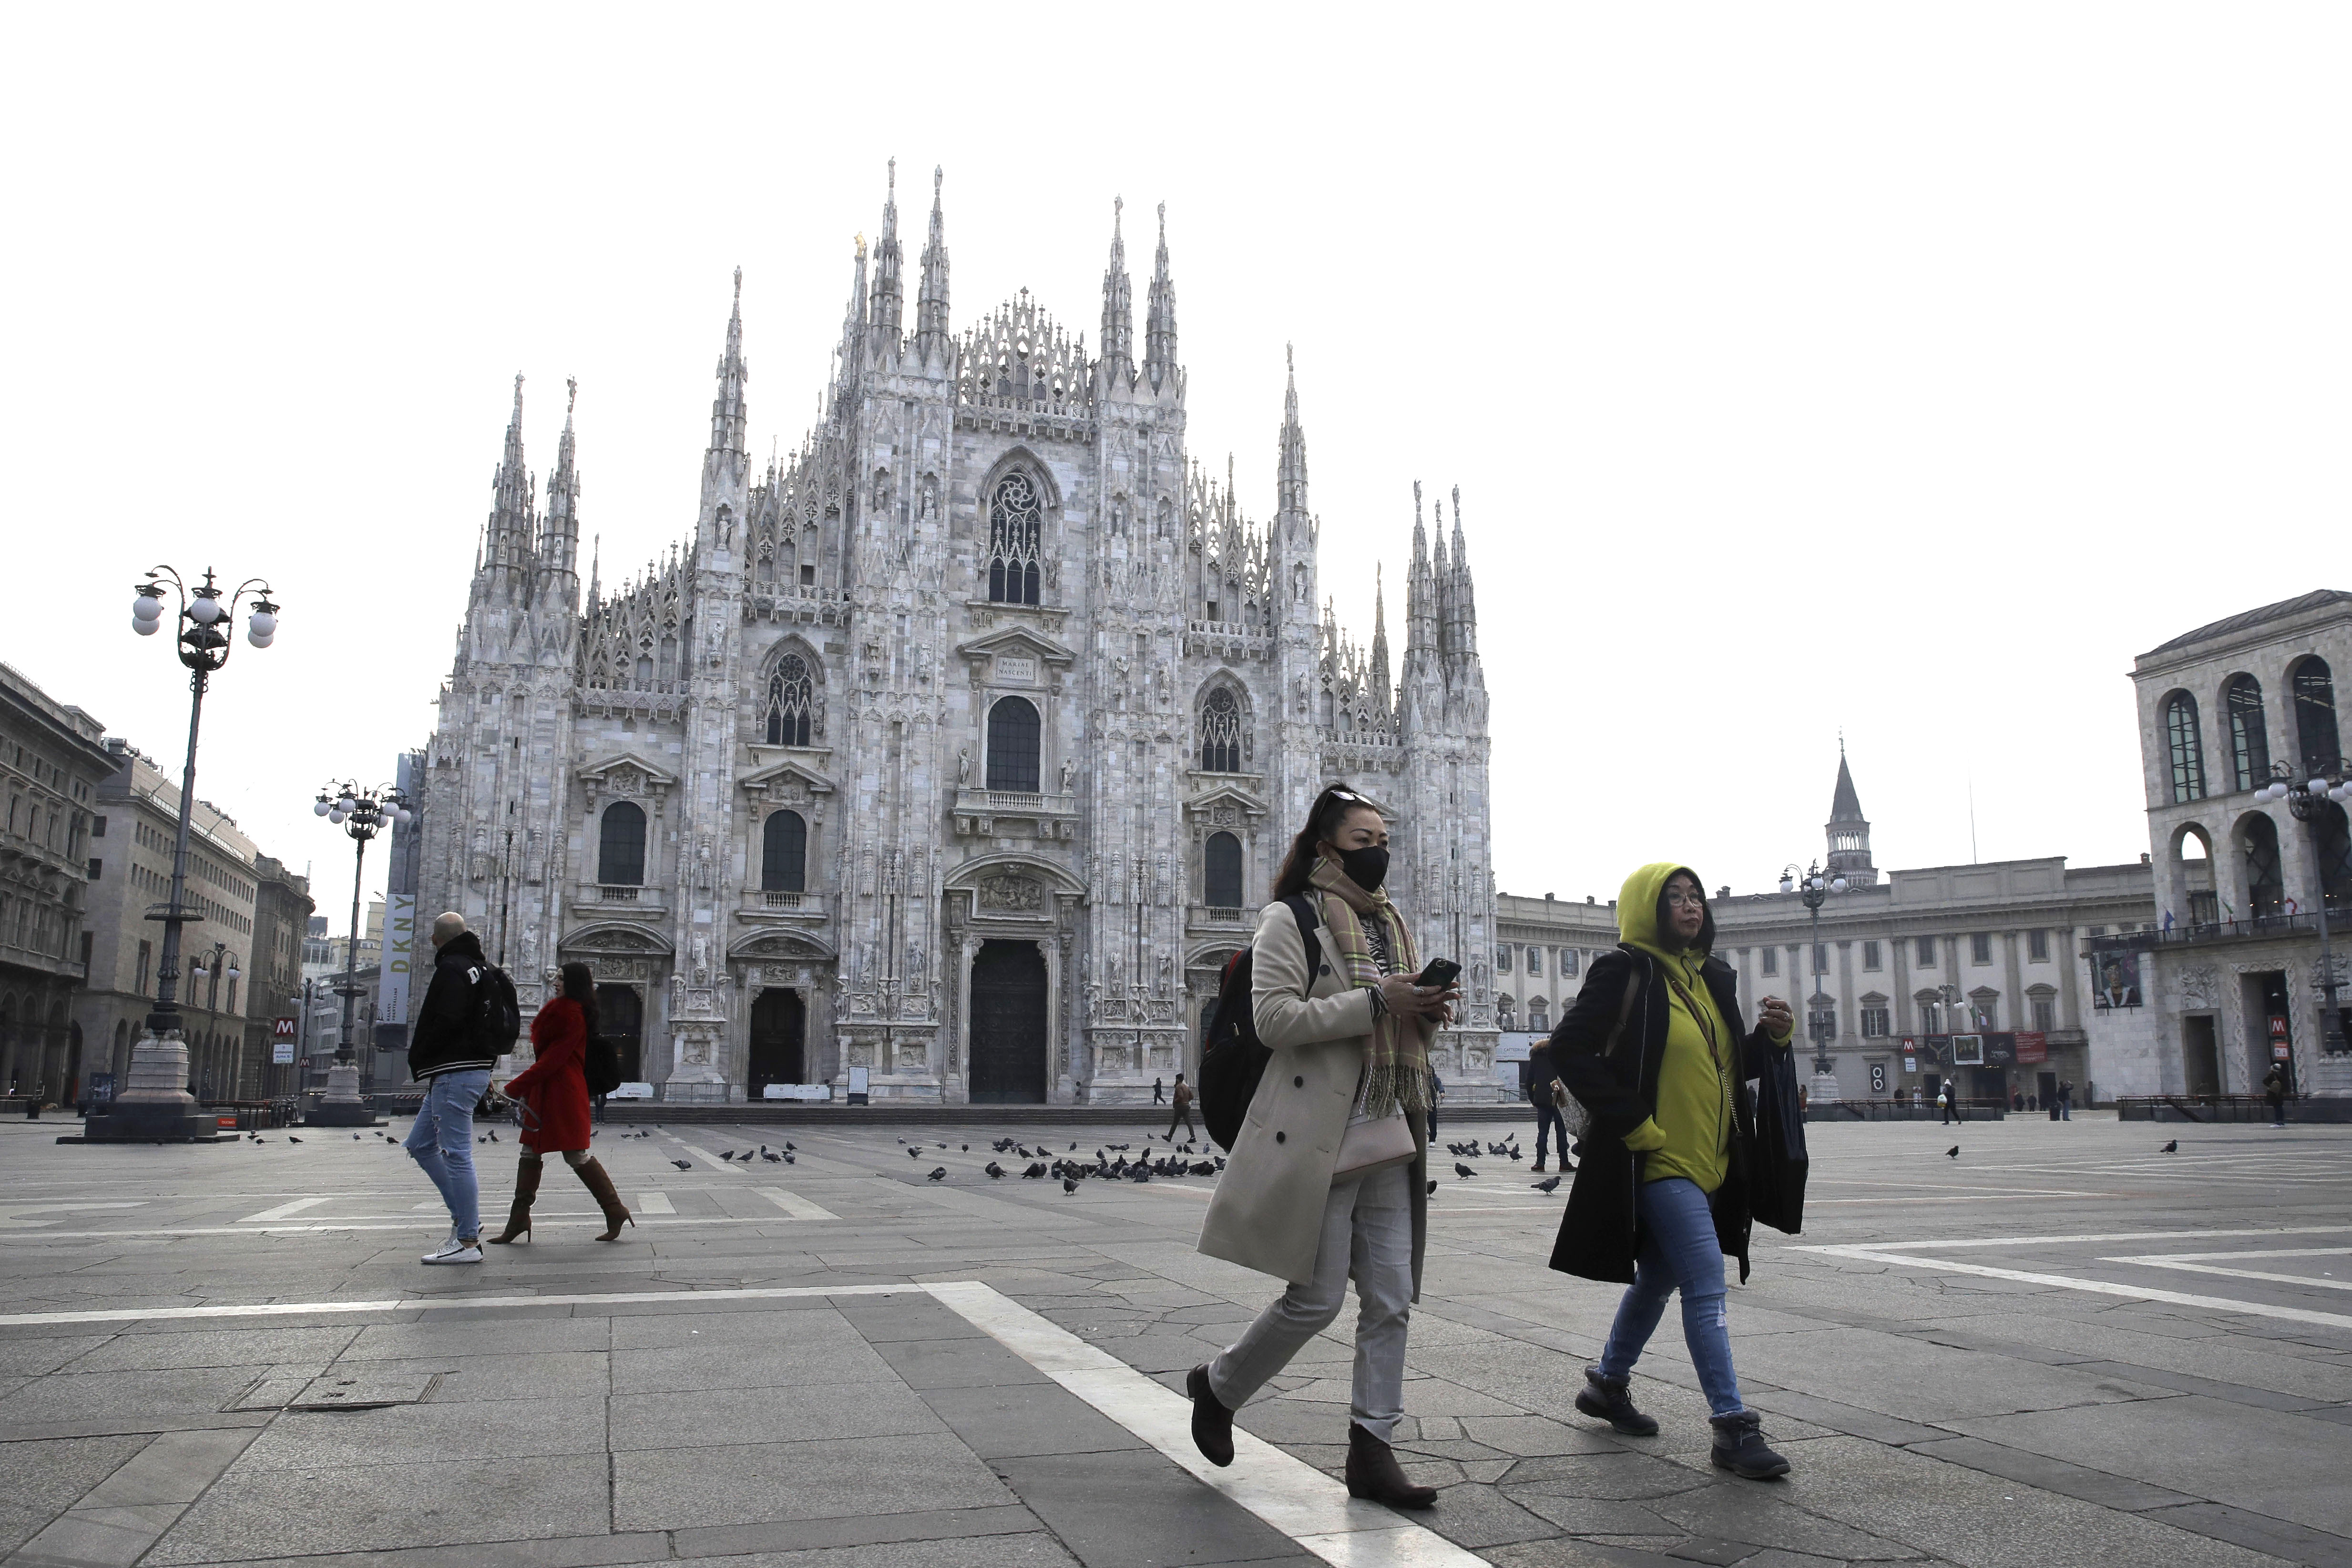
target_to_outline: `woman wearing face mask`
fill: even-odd
[[[1599,1363],[1589,1368],[1575,1407],[1628,1435],[1654,1436],[1659,1425],[1633,1404],[1629,1376],[1674,1291],[1680,1289],[1685,1339],[1711,1412],[1713,1464],[1759,1479],[1785,1474],[1790,1466],[1764,1442],[1759,1416],[1743,1405],[1733,1366],[1725,1309],[1724,1254],[1737,1257],[1744,1283],[1750,1222],[1748,1173],[1757,1164],[1755,1109],[1746,1082],[1765,1077],[1773,1053],[1788,1051],[1793,1017],[1787,1003],[1766,995],[1753,1033],[1742,1028],[1733,971],[1711,954],[1715,928],[1696,874],[1670,861],[1643,867],[1628,878],[1618,902],[1621,945],[1593,962],[1578,997],[1549,1039],[1554,1069],[1590,1115],[1582,1159],[1549,1266],[1570,1275],[1628,1283]]]
[[[1271,1056],[1208,1212],[1199,1250],[1283,1279],[1289,1286],[1221,1355],[1190,1373],[1193,1437],[1203,1455],[1221,1467],[1233,1462],[1232,1415],[1339,1314],[1351,1276],[1360,1296],[1346,1479],[1350,1494],[1408,1509],[1432,1506],[1434,1490],[1408,1482],[1389,1447],[1401,1404],[1410,1302],[1417,1299],[1426,1230],[1426,1117],[1430,1105],[1428,1045],[1456,992],[1413,983],[1423,965],[1402,914],[1384,893],[1389,837],[1381,812],[1352,792],[1334,785],[1321,793],[1291,847],[1253,942],[1253,1024]],[[1311,968],[1302,924],[1312,926],[1317,957]]]

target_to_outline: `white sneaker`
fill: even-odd
[[[468,1243],[453,1235],[438,1250],[423,1256],[420,1262],[429,1265],[457,1264],[477,1264],[483,1261],[483,1254],[478,1246]]]

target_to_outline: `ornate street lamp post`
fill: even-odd
[[[1809,1097],[1817,1103],[1833,1103],[1840,1097],[1831,1044],[1836,1034],[1834,1009],[1822,1005],[1831,1000],[1823,991],[1822,951],[1819,935],[1820,910],[1830,893],[1846,891],[1849,882],[1843,875],[1824,873],[1817,862],[1801,871],[1792,861],[1784,868],[1779,886],[1783,893],[1796,891],[1810,913],[1811,935],[1805,965],[1810,991],[1805,1005],[1809,1033],[1814,1043],[1813,1079]]]
[[[201,584],[192,587],[170,566],[158,566],[135,591],[132,628],[140,636],[152,636],[164,625],[166,591],[178,597],[174,647],[179,660],[191,673],[192,706],[167,904],[146,914],[164,927],[154,1003],[131,1056],[126,1087],[85,1127],[88,1141],[216,1141],[216,1134],[188,1089],[188,1054],[177,1002],[182,927],[204,918],[187,908],[186,885],[201,711],[210,678],[229,660],[238,607],[249,590],[253,595],[246,618],[247,642],[263,649],[274,641],[278,609],[265,581],[251,578],[232,592],[220,587],[208,568]]]
[[[353,1037],[356,1001],[363,994],[355,983],[364,854],[368,842],[394,823],[407,823],[413,816],[407,798],[394,785],[363,789],[346,780],[322,787],[313,805],[314,814],[343,828],[355,843],[355,865],[346,974],[337,993],[342,999],[341,1031],[336,1056],[321,1101],[305,1118],[310,1124],[325,1126],[369,1126],[374,1123],[373,1107],[359,1093],[360,1075],[356,1061]]]
[[[2326,879],[2325,852],[2320,838],[2320,824],[2326,805],[2352,804],[2352,782],[2341,759],[2310,766],[2305,777],[2284,763],[2273,764],[2273,782],[2254,793],[2257,802],[2286,802],[2294,817],[2305,825],[2316,875],[2315,914],[2320,950],[2319,963],[2320,987],[2324,999],[2320,1033],[2321,1051],[2327,1057],[2342,1057],[2351,1048],[2343,1034],[2337,1000],[2338,984],[2333,964]]]

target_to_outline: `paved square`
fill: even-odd
[[[1785,1483],[1742,1483],[1707,1467],[1705,1409],[1670,1313],[1636,1389],[1664,1426],[1656,1439],[1618,1438],[1569,1407],[1617,1294],[1542,1267],[1562,1205],[1506,1156],[1440,1188],[1398,1442],[1412,1473],[1444,1490],[1434,1511],[1412,1519],[1344,1498],[1349,1324],[1315,1342],[1244,1416],[1240,1460],[1218,1472],[1190,1450],[1179,1386],[1273,1294],[1272,1282],[1192,1250],[1213,1178],[1061,1184],[984,1174],[1001,1134],[1059,1152],[1145,1142],[1144,1131],[1027,1126],[1010,1110],[1001,1125],[961,1130],[675,1126],[598,1143],[639,1225],[609,1247],[584,1190],[551,1171],[529,1245],[493,1249],[479,1268],[425,1269],[415,1260],[446,1227],[422,1174],[384,1140],[321,1131],[214,1148],[59,1148],[56,1123],[0,1123],[0,1544],[8,1564],[314,1562],[571,1565],[677,1561],[835,1568],[1148,1568],[1286,1562],[1377,1565],[1945,1563],[1975,1565],[2352,1563],[2352,1130],[2054,1123],[1817,1125],[1807,1235],[1759,1235],[1754,1278],[1730,1305],[1742,1387],[1797,1468]],[[481,1144],[485,1217],[504,1213],[510,1146]],[[719,1158],[793,1142],[795,1164]],[[1496,1124],[1444,1131],[1502,1142]]]

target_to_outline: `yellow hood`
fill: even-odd
[[[1624,881],[1617,905],[1621,941],[1664,959],[1675,956],[1663,941],[1658,922],[1658,904],[1668,880],[1678,873],[1689,874],[1698,883],[1697,873],[1681,862],[1656,862],[1639,868]],[[1683,957],[1688,962],[1705,957],[1711,950],[1716,930],[1710,908],[1696,941]]]

